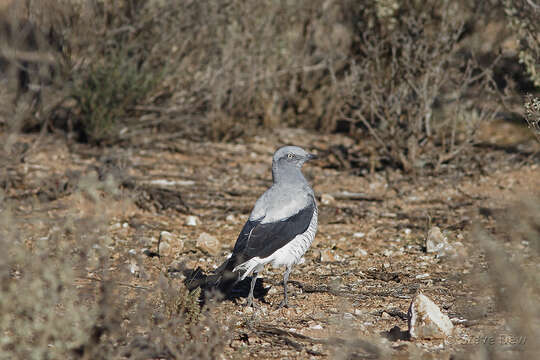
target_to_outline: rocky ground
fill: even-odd
[[[503,358],[522,353],[526,346],[520,343],[506,320],[506,314],[497,307],[493,284],[486,280],[486,263],[475,226],[502,237],[505,252],[522,256],[524,264],[534,271],[540,270],[532,243],[514,240],[499,225],[518,200],[540,194],[540,172],[536,145],[529,143],[528,148],[504,145],[478,147],[469,167],[445,167],[440,176],[420,175],[413,177],[395,170],[373,171],[348,168],[335,149],[340,146],[363,148],[346,137],[285,129],[234,144],[214,143],[195,143],[171,137],[156,137],[132,147],[116,147],[101,149],[70,143],[59,137],[32,135],[18,136],[6,167],[5,198],[10,200],[18,217],[29,218],[37,214],[48,219],[61,219],[67,215],[83,218],[99,211],[91,198],[78,196],[73,189],[83,187],[88,178],[106,184],[111,183],[116,192],[106,207],[107,236],[111,239],[111,276],[122,273],[122,284],[129,286],[134,297],[159,297],[151,290],[162,273],[180,283],[184,277],[179,268],[211,270],[221,263],[231,248],[256,199],[271,183],[270,165],[273,151],[282,144],[297,144],[322,155],[321,159],[306,165],[304,172],[316,191],[320,212],[318,234],[303,263],[293,269],[289,286],[291,309],[276,309],[282,297],[282,269],[265,269],[262,285],[269,288],[267,295],[258,299],[259,309],[245,308],[245,298],[221,302],[211,308],[211,317],[228,330],[223,358],[314,358],[463,358],[500,353]],[[412,299],[420,291],[433,300],[454,324],[454,334],[443,339],[408,339],[407,311]],[[25,224],[30,235],[27,241],[35,241],[51,232],[50,221],[33,221]],[[426,244],[428,232],[436,226],[442,231],[435,240],[443,245]],[[94,274],[89,272],[79,285],[82,292]],[[493,339],[495,344],[482,344]],[[24,162],[13,160],[24,157]]]

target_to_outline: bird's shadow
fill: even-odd
[[[184,283],[188,290],[193,291],[199,287],[202,289],[200,297],[200,302],[201,306],[205,304],[208,299],[229,300],[236,303],[239,298],[247,298],[249,294],[252,278],[248,277],[245,279],[237,282],[234,286],[228,293],[224,294],[217,288],[210,285],[207,281],[208,276],[199,266],[195,269],[190,269],[186,267],[182,267],[178,269],[168,269],[169,274],[175,277],[175,274],[183,274],[185,277]],[[257,278],[253,294],[255,298],[267,303],[269,303],[264,299],[272,286],[266,287],[265,288],[263,279]]]

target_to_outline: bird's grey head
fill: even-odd
[[[272,171],[274,182],[290,177],[293,181],[295,176],[300,176],[303,180],[303,177],[300,171],[303,164],[307,161],[315,158],[316,156],[297,146],[285,146],[278,149],[274,154],[273,158]]]

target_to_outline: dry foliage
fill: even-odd
[[[28,199],[27,206],[20,207],[3,193],[0,208],[0,243],[5,254],[0,261],[0,285],[3,293],[0,299],[0,330],[2,334],[0,357],[4,359],[85,358],[89,359],[134,358],[205,359],[215,358],[228,340],[222,329],[208,314],[209,308],[200,308],[198,292],[190,293],[178,280],[176,285],[164,276],[155,288],[135,287],[129,284],[134,275],[125,267],[117,268],[110,261],[113,257],[123,263],[130,259],[130,253],[108,235],[109,210],[115,206],[123,206],[117,184],[110,179],[101,182],[92,174],[80,179],[70,195],[79,205],[78,209],[68,212],[63,216],[52,218],[47,216],[46,203],[41,203],[37,197]]]
[[[379,22],[380,31],[365,32],[358,45],[359,53],[358,59],[351,68],[347,80],[348,86],[344,93],[345,104],[340,110],[343,117],[360,127],[360,137],[366,131],[377,141],[379,153],[388,161],[408,171],[429,167],[437,169],[443,164],[451,160],[475,141],[475,131],[482,122],[490,121],[494,112],[486,110],[473,100],[475,95],[481,93],[488,98],[490,90],[490,68],[481,70],[472,57],[457,56],[458,44],[463,35],[464,19],[458,15],[463,11],[455,2],[441,6],[436,2],[419,5],[405,2],[400,5],[392,22]]]
[[[487,287],[493,290],[495,303],[499,310],[505,312],[506,328],[518,338],[524,339],[525,346],[518,351],[511,353],[499,354],[492,348],[486,347],[486,358],[499,359],[512,359],[535,358],[540,352],[540,348],[536,340],[540,334],[540,326],[538,322],[540,315],[540,306],[538,300],[540,293],[540,276],[537,269],[537,265],[540,258],[540,200],[537,195],[522,201],[509,209],[510,216],[506,219],[500,219],[500,225],[509,240],[514,243],[522,243],[530,247],[528,251],[510,256],[505,247],[505,240],[503,236],[491,236],[479,228],[474,231],[474,236],[478,241],[481,249],[485,254],[487,265],[488,280]]]
[[[540,87],[540,5],[530,0],[503,0],[502,3],[506,14],[513,30],[517,31],[518,35],[517,39],[519,51],[519,62],[523,64],[531,80],[536,87]]]
[[[527,122],[530,129],[532,130],[538,141],[540,141],[540,98],[534,97],[530,94],[527,98],[525,105],[525,118]]]
[[[380,160],[411,171],[424,167],[439,168],[475,141],[475,128],[492,117],[481,106],[489,95],[489,68],[479,67],[470,54],[473,48],[457,54],[458,45],[467,34],[463,26],[468,19],[478,16],[474,3],[429,1],[421,4],[414,1],[331,1],[261,2],[252,0],[166,2],[149,0],[121,1],[27,0],[24,18],[36,26],[39,33],[55,34],[53,44],[36,48],[39,54],[49,53],[57,47],[54,78],[42,93],[42,106],[20,116],[34,128],[43,124],[75,132],[79,140],[102,143],[133,139],[148,133],[148,128],[179,132],[185,136],[226,140],[245,134],[255,127],[299,126],[327,131],[349,131],[361,140],[368,135],[375,139]]]

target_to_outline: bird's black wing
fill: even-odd
[[[269,256],[292,240],[298,235],[304,233],[308,228],[313,216],[315,209],[315,203],[311,201],[309,205],[290,217],[279,221],[268,223],[262,223],[259,221],[254,221],[248,220],[240,233],[234,248],[232,257],[234,257],[236,265],[242,263],[254,257],[264,258]]]

